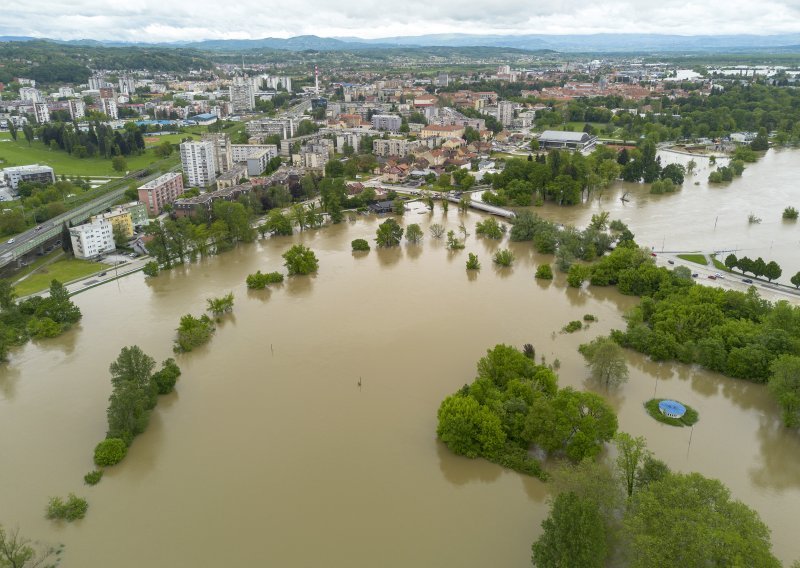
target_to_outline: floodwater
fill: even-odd
[[[637,301],[608,289],[567,289],[563,275],[545,284],[532,278],[537,264],[552,259],[534,254],[529,244],[475,240],[476,212],[461,216],[452,206],[446,219],[438,208],[434,214],[407,214],[403,223],[419,222],[427,232],[423,244],[353,255],[350,240],[373,237],[380,219],[366,218],[313,232],[261,241],[148,280],[140,273],[74,297],[85,315],[80,325],[58,339],[27,344],[0,371],[0,521],[45,542],[66,544],[65,568],[139,568],[143,566],[464,566],[529,567],[530,547],[547,512],[548,485],[483,461],[455,457],[435,439],[436,411],[443,398],[474,378],[475,362],[493,345],[534,343],[538,356],[560,360],[560,384],[587,388],[587,372],[576,346],[625,323],[621,315]],[[679,365],[655,364],[628,352],[632,379],[618,391],[605,394],[618,411],[621,429],[647,438],[650,449],[675,469],[720,478],[738,498],[757,510],[772,530],[775,551],[784,562],[800,557],[795,518],[800,506],[800,437],[781,428],[776,407],[763,387]],[[180,315],[203,312],[206,298],[235,292],[234,313],[223,320],[209,345],[176,358],[183,371],[174,394],[161,398],[146,433],[135,440],[124,462],[110,469],[97,487],[83,486],[95,444],[104,437],[110,384],[107,366],[125,345],[136,344],[160,361],[171,355],[171,344]],[[318,276],[293,278],[267,291],[248,292],[243,284],[248,273],[281,269],[280,254],[296,241],[315,249],[321,263]],[[641,404],[655,394],[684,401],[699,410],[701,420],[692,430],[672,428],[650,419]],[[72,492],[86,496],[91,506],[84,521],[59,525],[43,518],[47,498]],[[427,226],[436,221],[455,231],[462,219],[470,232],[465,250],[452,252],[428,235]],[[490,261],[493,250],[510,245],[518,258],[511,269],[498,270]],[[557,333],[563,325],[590,312],[600,321],[573,335]],[[467,252],[477,252],[484,267],[477,275],[465,272]]]
[[[728,183],[707,184],[709,172],[727,163],[726,159],[717,159],[717,165],[709,165],[708,158],[670,152],[659,152],[663,165],[678,163],[685,165],[693,158],[698,165],[693,175],[687,175],[681,190],[672,194],[654,195],[649,193],[649,185],[619,182],[584,204],[573,207],[560,207],[549,204],[532,210],[548,219],[581,227],[588,226],[592,214],[609,210],[612,219],[620,219],[629,225],[640,245],[670,252],[736,250],[736,256],[761,257],[766,261],[775,260],[784,270],[779,282],[790,285],[789,278],[800,270],[800,221],[784,221],[781,214],[788,205],[800,210],[800,152],[793,150],[769,150],[757,163],[747,164],[742,176]],[[747,217],[751,213],[762,219],[761,223],[750,224]],[[627,193],[628,202],[619,200]],[[720,255],[722,261],[727,252]]]

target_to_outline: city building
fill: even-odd
[[[139,199],[144,205],[148,214],[152,216],[157,216],[162,212],[164,205],[171,204],[184,192],[183,177],[181,173],[177,172],[170,172],[146,183],[138,188]]]
[[[252,111],[255,106],[255,92],[251,81],[245,76],[235,76],[229,88],[229,96],[233,113],[239,113]]]
[[[215,164],[215,149],[214,144],[210,141],[206,140],[204,141],[193,141],[183,142],[180,146],[181,159],[183,171],[187,176],[189,185],[197,187],[206,187],[212,184],[215,180],[216,165]]]
[[[497,107],[497,119],[504,127],[511,126],[513,122],[514,118],[514,103],[510,101],[499,101]]]
[[[25,182],[39,183],[48,184],[55,183],[55,176],[52,168],[48,166],[43,166],[37,164],[5,168],[2,172],[7,184],[16,192],[20,183]]]
[[[257,152],[264,151],[268,152],[268,160],[278,156],[278,149],[276,145],[272,144],[236,144],[230,146],[231,150],[232,161],[235,163],[240,162],[246,162],[250,155]]]
[[[71,99],[68,101],[70,116],[73,121],[79,121],[85,117],[85,111],[86,107],[85,102],[81,99]]]
[[[173,203],[175,215],[179,217],[191,216],[197,213],[211,211],[214,202],[222,200],[227,201],[235,201],[239,197],[250,192],[252,188],[250,185],[233,185],[233,186],[201,194],[195,197],[178,199]]]
[[[389,115],[377,114],[372,116],[372,125],[375,130],[386,130],[392,132],[399,132],[402,122],[401,117],[394,115]]]
[[[250,153],[246,159],[247,172],[248,176],[258,176],[264,172],[270,159],[270,152],[267,150],[259,150]]]
[[[50,115],[47,103],[42,102],[34,103],[34,112],[37,123],[42,124],[50,122]]]
[[[383,157],[395,156],[396,157],[404,157],[408,155],[410,146],[408,141],[404,139],[378,139],[373,141],[373,152],[376,156]]]
[[[577,132],[555,131],[548,130],[541,133],[539,140],[540,149],[562,149],[585,150],[594,146],[597,140],[597,136],[592,136],[584,132]]]
[[[97,223],[100,221],[108,221],[112,227],[112,235],[114,231],[119,232],[127,238],[133,237],[134,227],[130,212],[122,208],[118,208],[111,211],[92,216],[91,223]]]
[[[44,98],[42,97],[41,92],[37,89],[33,87],[21,87],[19,91],[20,100],[24,102],[35,103],[39,103],[44,102]]]
[[[98,219],[97,221],[70,228],[69,230],[74,256],[79,259],[89,259],[94,258],[104,253],[115,250],[112,225],[110,221],[103,219]]]
[[[226,172],[232,167],[233,163],[231,148],[232,148],[229,135],[225,133],[216,133],[208,134],[202,135],[202,140],[211,142],[214,149],[214,154],[216,173],[219,174]]]
[[[106,115],[113,120],[118,120],[118,111],[116,101],[112,98],[101,98],[99,102],[100,112]]]
[[[290,118],[277,118],[275,119],[262,119],[251,121],[246,124],[246,131],[248,135],[263,138],[277,134],[282,139],[289,138],[294,136],[294,120]]]
[[[217,189],[224,189],[239,184],[243,178],[248,178],[246,164],[235,163],[230,170],[219,176],[216,181]]]
[[[120,76],[118,81],[120,93],[131,95],[135,94],[135,80],[132,76],[128,75]]]
[[[463,137],[466,127],[458,125],[448,125],[444,126],[436,125],[427,125],[420,132],[420,138],[440,137],[444,138]]]

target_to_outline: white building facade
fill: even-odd
[[[197,187],[207,187],[215,181],[216,164],[215,166],[215,150],[214,143],[207,141],[197,141],[183,142],[180,146],[181,159],[183,171],[187,176],[189,185]]]
[[[84,259],[89,259],[94,258],[102,254],[115,250],[112,224],[109,220],[103,219],[97,219],[96,221],[71,228],[69,230],[73,251],[75,258]]]

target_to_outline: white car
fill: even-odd
[[[16,241],[14,240],[16,239],[12,238],[7,241],[7,244],[12,244]]]

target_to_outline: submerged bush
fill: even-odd
[[[71,522],[71,521],[84,518],[89,505],[86,500],[78,497],[71,492],[67,497],[66,501],[59,497],[51,497],[48,504],[46,515],[48,519],[62,519]]]
[[[95,448],[94,457],[94,461],[96,465],[101,467],[114,465],[120,462],[125,456],[127,452],[127,446],[123,440],[118,438],[108,438],[99,443]]]

